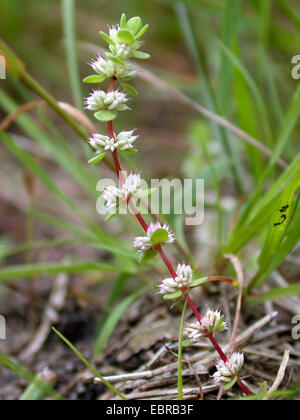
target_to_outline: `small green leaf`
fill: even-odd
[[[142,60],[146,60],[150,58],[152,58],[150,57],[152,56],[147,53],[139,51],[134,51],[132,54],[133,58]]]
[[[188,339],[184,341],[183,340],[182,346],[185,347],[189,347],[193,346],[193,343]]]
[[[132,86],[120,80],[120,83],[123,88],[130,94],[134,96],[137,96],[138,94],[137,90]]]
[[[113,54],[109,52],[107,52],[106,55],[107,58],[111,60],[115,63],[123,66],[124,65],[124,61],[123,61],[117,57]]]
[[[103,160],[107,153],[105,151],[104,153],[98,154],[92,158],[87,162],[90,164],[96,164]]]
[[[102,110],[94,114],[95,118],[100,121],[103,122],[108,122],[113,120],[116,118],[117,114],[111,111],[107,110]]]
[[[226,316],[222,315],[218,323],[215,327],[215,331],[220,331],[218,330],[223,329],[223,325],[225,318],[225,317]]]
[[[120,41],[126,44],[132,45],[134,42],[135,41],[133,36],[131,32],[129,30],[125,29],[120,29],[118,32],[118,37]]]
[[[136,38],[137,40],[141,38],[148,30],[149,29],[149,25],[145,25],[138,33],[136,36]]]
[[[126,26],[134,35],[138,34],[142,27],[142,21],[140,17],[133,17],[128,21]]]
[[[121,17],[120,23],[120,27],[123,29],[126,28],[127,22],[127,17],[125,13],[123,13]]]
[[[137,149],[129,149],[125,150],[120,150],[120,152],[130,155],[132,155],[137,153],[140,151]]]
[[[157,251],[154,249],[150,249],[146,251],[142,251],[138,253],[139,257],[139,260],[141,264],[144,264],[148,262],[152,259],[157,255]]]
[[[182,296],[182,292],[179,290],[173,293],[167,294],[163,296],[163,299],[168,300],[172,300],[180,298]]]
[[[90,75],[92,76],[89,76],[84,79],[83,80],[84,83],[102,83],[106,78],[106,76],[94,75]]]
[[[197,287],[207,282],[208,278],[209,277],[203,277],[205,278],[200,278],[193,281],[190,287],[195,288],[193,287]]]
[[[232,381],[224,386],[224,390],[227,391],[231,389],[236,383],[238,379],[237,375]]]
[[[159,228],[161,229],[157,229],[152,235],[151,234],[150,241],[152,245],[157,245],[162,243],[168,240],[169,236],[169,234],[167,230],[163,228]]]
[[[105,40],[104,41],[108,43],[108,44],[115,45],[114,41],[104,32],[102,30],[100,33],[101,37]]]

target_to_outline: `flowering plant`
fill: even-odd
[[[106,59],[99,56],[90,64],[96,74],[83,79],[87,83],[100,83],[109,78],[109,85],[107,91],[99,90],[94,90],[86,100],[86,108],[93,112],[97,120],[108,123],[108,134],[93,134],[89,141],[96,154],[89,163],[97,163],[105,157],[107,153],[112,153],[117,174],[120,181],[120,188],[114,187],[106,187],[102,194],[107,208],[111,211],[113,215],[117,214],[120,201],[130,205],[133,212],[145,232],[145,236],[141,236],[134,239],[133,246],[138,251],[141,262],[145,262],[159,254],[172,277],[163,280],[159,288],[159,292],[164,295],[164,299],[173,300],[183,297],[195,315],[197,322],[188,324],[185,333],[191,343],[197,342],[203,338],[209,339],[222,359],[217,365],[217,371],[214,376],[214,381],[228,389],[237,382],[246,395],[250,395],[249,390],[239,377],[244,361],[244,356],[238,353],[228,356],[224,353],[216,341],[214,333],[218,331],[223,331],[228,328],[223,317],[219,311],[208,310],[203,318],[190,296],[191,289],[205,283],[209,278],[195,279],[193,267],[184,263],[178,264],[176,272],[162,247],[173,243],[176,239],[169,226],[158,222],[148,225],[131,200],[134,195],[140,196],[141,184],[140,174],[131,174],[125,178],[123,174],[118,152],[132,151],[137,152],[133,145],[139,136],[134,135],[135,130],[121,132],[116,136],[113,123],[119,112],[129,110],[127,93],[134,94],[137,93],[133,87],[124,82],[133,79],[136,74],[135,67],[126,60],[133,59],[149,59],[150,55],[139,50],[143,44],[141,39],[148,29],[148,25],[144,26],[140,17],[135,17],[130,20],[123,14],[119,25],[111,27],[108,35],[101,31],[101,36],[108,44],[110,51],[106,53]],[[116,89],[117,81],[128,93]]]

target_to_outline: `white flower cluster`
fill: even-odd
[[[129,109],[129,108],[126,104],[129,100],[126,94],[117,90],[106,93],[105,91],[101,90],[94,90],[94,92],[87,98],[85,103],[86,105],[86,109],[96,112],[101,110],[116,111],[114,112],[123,111]]]
[[[116,211],[118,207],[120,200],[124,200],[125,201],[132,196],[139,192],[141,188],[141,179],[139,174],[129,174],[125,180],[121,188],[118,188],[114,186],[110,186],[106,187],[102,193],[102,197],[103,197],[105,201],[105,205],[110,212]]]
[[[187,324],[187,327],[185,331],[185,336],[189,339],[191,343],[196,343],[202,338],[207,336],[207,334],[212,333],[218,331],[223,331],[227,329],[227,325],[224,321],[224,317],[221,315],[220,311],[213,311],[209,309],[206,314],[202,319],[201,325],[199,322],[195,323]]]
[[[107,136],[99,134],[93,134],[89,141],[90,144],[96,151],[99,154],[110,151],[113,152],[117,149],[121,151],[131,150],[134,149],[133,144],[139,136],[134,136],[135,129],[131,131],[125,131],[118,134],[115,138],[111,138]]]
[[[129,80],[133,79],[136,75],[137,71],[134,66],[127,63],[121,64],[116,63],[110,59],[105,59],[98,55],[96,59],[95,59],[89,64],[93,69],[97,75],[101,76],[104,81],[107,78],[115,77],[122,80]]]
[[[133,244],[134,248],[135,248],[140,251],[146,251],[152,248],[153,246],[151,240],[153,234],[159,230],[163,230],[165,231],[167,235],[167,239],[160,243],[161,244],[170,244],[174,242],[175,240],[175,236],[170,230],[169,226],[165,225],[161,225],[158,221],[156,224],[151,223],[147,231],[147,236],[143,237],[138,237],[134,239],[134,243]]]
[[[216,365],[217,371],[213,376],[214,382],[219,385],[225,385],[229,383],[238,376],[244,364],[244,355],[241,353],[234,353],[227,362],[221,361]]]
[[[168,278],[164,280],[163,281],[159,287],[160,289],[160,293],[165,294],[170,294],[182,289],[187,289],[192,285],[193,281],[193,271],[190,265],[180,264],[179,263],[176,272],[176,277],[175,279],[171,278]]]
[[[128,36],[128,40],[129,41],[125,42],[125,38],[122,43],[122,38],[119,36],[121,27],[118,25],[111,27],[109,30],[109,36],[112,42],[112,43],[109,44],[109,48],[112,53],[120,59],[122,60],[126,60],[132,57],[133,52],[137,50],[142,44],[142,42],[134,40],[134,38],[131,39],[130,40]]]

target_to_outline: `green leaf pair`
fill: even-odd
[[[126,14],[123,14],[121,18],[120,25],[121,30],[120,28],[119,34],[121,31],[121,38],[118,33],[118,37],[123,41],[121,42],[130,43],[124,40],[126,39],[131,40],[131,39],[128,35],[129,32],[133,39],[133,41],[138,40],[148,31],[149,27],[149,25],[145,25],[143,28],[142,19],[139,17],[135,17],[131,18],[127,23],[127,18]]]

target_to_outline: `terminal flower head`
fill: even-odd
[[[113,57],[117,63],[121,60],[121,62],[130,58],[145,59],[150,58],[149,54],[144,53],[138,50],[143,44],[140,40],[142,36],[146,33],[148,29],[148,25],[143,26],[142,21],[140,17],[135,17],[127,21],[127,18],[125,14],[123,14],[119,25],[116,25],[109,28],[109,34],[100,31],[100,33],[104,40],[109,44],[109,48]]]

